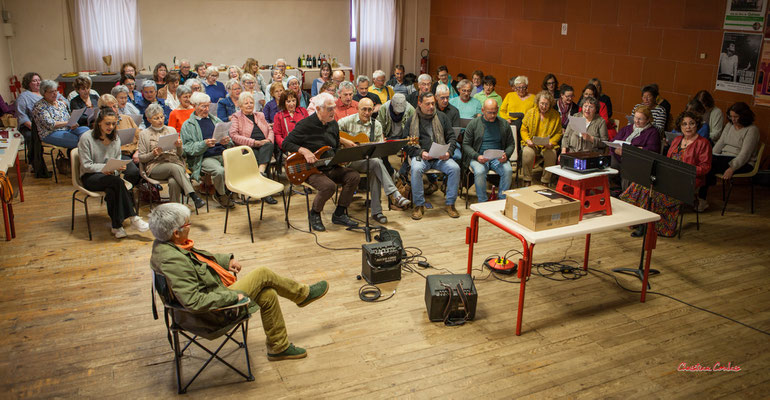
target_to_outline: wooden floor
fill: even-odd
[[[358,300],[361,251],[329,251],[316,246],[312,235],[285,228],[280,205],[266,207],[264,221],[255,220],[255,244],[250,243],[244,207],[240,206],[232,213],[228,233],[223,235],[224,210],[216,208],[193,218],[191,236],[199,247],[214,251],[233,251],[248,271],[262,265],[303,282],[330,281],[329,295],[302,310],[286,300],[281,301],[291,341],[308,349],[309,357],[298,361],[268,362],[259,316],[252,319],[249,340],[255,382],[246,381],[213,363],[190,388],[187,397],[236,398],[538,398],[681,398],[685,396],[759,398],[770,394],[770,336],[655,294],[640,304],[638,294],[622,291],[611,278],[595,272],[576,281],[551,281],[534,274],[528,285],[522,336],[514,336],[518,286],[476,273],[479,302],[475,321],[457,328],[427,321],[423,277],[405,272],[400,282],[380,285],[385,293],[398,290],[391,300],[373,304]],[[76,204],[75,231],[70,233],[70,180],[65,175],[58,184],[24,175],[26,202],[15,202],[17,238],[10,242],[0,241],[0,325],[0,387],[3,398],[166,398],[176,395],[173,359],[162,320],[152,320],[149,259],[152,237],[127,228],[130,237],[119,241],[110,236],[106,208],[91,200],[93,242],[88,240],[82,205]],[[652,288],[770,332],[770,202],[767,188],[757,188],[757,214],[748,213],[748,188],[739,186],[724,218],[714,208],[721,206],[718,187],[711,194],[712,209],[702,215],[700,231],[695,230],[693,214],[687,215],[682,239],[659,239],[652,266],[663,272],[652,279]],[[387,212],[388,227],[399,230],[406,245],[420,247],[431,264],[460,274],[466,267],[465,230],[472,212],[459,208],[462,217],[454,220],[435,207],[419,222],[412,221],[408,212]],[[616,267],[637,267],[641,241],[620,230],[593,236],[590,267],[604,272]],[[564,257],[583,260],[583,238],[536,246],[534,262],[557,261]],[[512,239],[483,222],[475,260],[518,247]],[[329,231],[318,235],[325,246],[361,248],[363,234],[346,232],[330,223],[331,204],[323,217]],[[712,366],[717,363],[741,366],[739,372],[677,372],[679,364]],[[306,230],[305,201],[300,197],[293,198],[290,216],[293,224]],[[246,366],[242,353],[232,352],[225,358],[239,366]],[[640,289],[639,282],[629,277],[618,278],[627,288]],[[185,362],[198,364],[203,354],[194,348]],[[353,216],[364,217],[360,200],[350,209]],[[442,204],[440,191],[429,199],[436,205]]]

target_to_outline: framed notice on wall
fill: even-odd
[[[724,32],[721,52],[718,64],[718,70],[716,86],[717,90],[746,94],[754,94],[754,85],[757,72],[757,65],[763,38],[763,33]]]
[[[724,24],[724,29],[735,30],[758,32],[762,32],[764,27],[765,20],[766,0],[727,0],[727,7]]]
[[[762,53],[759,64],[757,76],[754,105],[770,106],[770,47],[766,40]]]

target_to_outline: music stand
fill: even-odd
[[[686,203],[693,201],[695,194],[696,167],[692,165],[657,154],[625,143],[622,148],[622,161],[621,176],[629,181],[648,188],[650,192],[646,202],[642,208],[651,211],[651,200],[655,192],[658,192]],[[646,232],[647,226],[645,224],[640,263],[638,269],[624,268],[616,268],[611,271],[636,276],[643,281],[643,264],[649,233],[654,241],[655,232]],[[650,275],[660,274],[659,270],[649,269]],[[650,285],[648,280],[648,290]]]

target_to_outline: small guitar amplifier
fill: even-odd
[[[384,242],[365,244],[362,245],[362,276],[368,283],[372,284],[400,280],[401,278],[401,265],[402,255],[401,248],[391,241],[384,241]]]
[[[426,279],[425,299],[429,320],[433,322],[443,321],[448,325],[460,325],[467,321],[474,319],[478,297],[474,283],[469,274],[455,274],[451,275],[429,275]]]

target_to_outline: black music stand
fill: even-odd
[[[651,199],[655,192],[658,192],[686,203],[692,202],[695,195],[696,166],[666,157],[657,153],[641,149],[625,143],[622,148],[622,161],[621,176],[629,181],[648,188],[650,192],[646,203],[641,207],[649,211]],[[649,234],[654,236],[656,232],[646,232],[648,225],[645,223],[640,263],[638,269],[624,268],[616,268],[611,271],[636,276],[643,281],[643,264]],[[661,274],[658,270],[650,269],[648,274],[652,275]],[[648,290],[650,285],[648,279]]]

